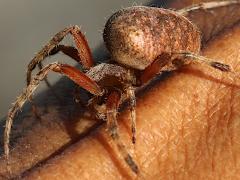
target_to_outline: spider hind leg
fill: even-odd
[[[214,61],[211,59],[205,58],[207,57],[200,56],[200,55],[189,52],[181,52],[179,53],[175,53],[173,54],[177,56],[178,58],[179,56],[180,63],[184,64],[188,64],[191,60],[193,61],[195,60],[196,62],[208,65],[218,70],[225,72],[230,72],[232,71],[230,65],[229,65],[215,61]],[[173,61],[173,64],[178,62]]]

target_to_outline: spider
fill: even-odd
[[[8,160],[9,156],[9,139],[11,126],[16,113],[31,96],[34,91],[42,80],[46,78],[47,74],[51,71],[65,75],[79,86],[91,93],[93,96],[89,101],[89,107],[98,119],[104,119],[107,123],[107,129],[112,139],[115,141],[120,153],[133,172],[138,173],[139,170],[137,165],[126,149],[120,138],[118,131],[117,116],[119,105],[126,100],[130,102],[129,104],[132,128],[132,143],[136,143],[136,115],[135,108],[136,104],[135,91],[135,87],[140,87],[146,84],[154,77],[166,71],[170,71],[175,70],[194,61],[198,63],[205,64],[221,71],[227,72],[231,71],[229,66],[206,58],[199,55],[200,51],[201,41],[200,33],[197,27],[186,18],[175,11],[159,8],[140,6],[136,6],[123,9],[115,13],[110,17],[105,26],[103,36],[106,46],[111,56],[109,63],[103,63],[95,65],[90,48],[83,34],[78,26],[74,26],[68,27],[57,33],[37,54],[31,61],[28,66],[27,75],[27,87],[17,99],[8,113],[4,135],[4,151]],[[57,62],[51,63],[42,68],[41,62],[47,57],[59,53],[60,51],[81,64],[84,70],[82,71],[70,65]],[[72,36],[76,47],[59,44],[68,33]],[[38,64],[41,70],[32,78],[31,73]]]

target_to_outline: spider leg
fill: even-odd
[[[81,63],[81,59],[80,59],[78,50],[75,47],[63,45],[59,45],[53,48],[49,55],[50,56],[54,55],[60,52],[62,52],[66,55],[70,57],[76,61],[80,63]],[[46,76],[44,79],[44,80],[47,86],[52,92],[52,93],[56,98],[57,99],[62,103],[63,102],[60,96],[58,96],[58,95],[51,86],[50,82],[48,80]],[[80,103],[82,105],[84,104],[81,101],[78,92],[79,94],[79,86],[78,86],[74,88],[74,98],[75,102]],[[43,62],[39,62],[38,66],[40,70],[41,70],[43,66],[42,63]],[[34,108],[34,103],[33,106],[32,104],[33,108]],[[35,108],[36,110],[36,105]],[[86,66],[85,68],[87,68]]]
[[[49,52],[49,56],[52,55],[54,55],[61,51],[62,52],[73,59],[80,63],[81,63],[81,59],[80,59],[78,51],[75,47],[62,45],[57,45],[59,46],[54,47],[50,53]],[[56,98],[57,99],[61,102],[62,102],[61,98],[60,98],[51,86],[51,84],[48,80],[46,76],[44,79],[44,80],[47,86],[52,92],[52,93]],[[40,71],[43,67],[41,60],[38,64],[39,69]],[[34,106],[34,105],[35,104],[31,105]],[[35,108],[36,110],[36,107]]]
[[[76,48],[72,46],[68,46],[60,44],[60,45],[54,47],[49,54],[49,56],[55,55],[56,54],[60,52],[61,52],[75,60],[77,62],[84,65],[84,68],[88,69],[89,68],[93,65],[93,62],[90,62],[86,64],[83,62],[82,64],[81,56],[78,54],[80,53]],[[80,47],[78,48],[82,48],[84,47]],[[91,54],[90,50],[89,48],[89,51]],[[92,57],[89,58],[92,59]],[[85,53],[87,52],[82,52]],[[85,46],[84,48],[86,48]],[[86,42],[87,44],[87,41]]]
[[[50,82],[48,80],[46,76],[44,79],[44,80],[47,86],[55,97],[56,97],[56,99],[60,100],[58,101],[62,103],[64,101],[62,99],[52,87]],[[38,66],[39,68],[40,71],[43,67],[42,62],[39,62]],[[32,106],[34,106],[33,100],[32,102]]]
[[[10,132],[13,120],[14,117],[17,111],[21,109],[24,104],[31,96],[39,84],[46,76],[50,71],[56,72],[65,75],[77,84],[94,95],[99,96],[103,94],[103,90],[98,86],[96,82],[95,82],[82,72],[77,69],[77,68],[70,66],[66,64],[61,64],[56,62],[50,64],[46,66],[37,73],[35,77],[31,80],[28,86],[24,89],[22,93],[13,104],[12,108],[9,111],[7,117],[5,129],[4,134],[4,152],[6,156],[7,160],[9,157],[9,142]]]
[[[47,87],[51,88],[51,84],[50,83],[45,76],[44,80],[47,86]],[[40,71],[43,67],[42,61],[41,63],[40,61],[38,65]]]
[[[62,45],[58,45],[54,47],[48,54],[48,56],[51,56],[56,54],[60,52],[60,51],[64,53],[66,55],[77,61],[79,63],[81,63],[81,59],[80,59],[78,51],[75,47]],[[46,77],[44,80],[46,84],[50,89],[51,85],[47,79]],[[41,60],[38,64],[39,70],[41,70],[43,66]]]
[[[130,106],[131,120],[132,128],[131,126],[132,134],[132,143],[135,144],[136,142],[136,110],[135,112],[136,104],[136,99],[134,90],[132,86],[130,85],[126,87],[126,93],[128,97],[130,102]]]
[[[151,79],[158,74],[160,74],[162,71],[163,67],[164,67],[170,62],[171,58],[170,54],[166,53],[164,53],[162,54],[155,59],[149,66],[144,69],[140,76],[140,83],[143,84],[147,82]]]
[[[82,64],[78,50],[75,47],[62,45],[58,45],[56,46],[49,52],[48,56],[51,56],[56,54],[60,52],[61,52],[75,60],[77,62],[81,64]],[[51,85],[47,79],[48,78],[44,78],[44,80],[46,84],[50,89],[51,87]],[[89,67],[93,65],[93,59],[91,64],[91,62],[88,62],[92,65],[85,65],[84,68],[88,69]],[[41,70],[43,66],[41,60],[38,64],[39,69]],[[89,47],[82,47],[84,48],[88,48],[90,55],[91,53]],[[86,39],[85,42],[87,43]],[[89,58],[92,59],[92,57]],[[55,94],[57,97],[56,93]],[[84,39],[84,36],[83,37]]]
[[[79,27],[77,26],[73,26],[66,28],[54,35],[54,37],[42,48],[30,62],[28,66],[27,73],[27,84],[28,86],[31,80],[32,72],[36,66],[37,64],[40,70],[42,69],[42,61],[47,57],[50,55],[53,55],[61,51],[62,52],[75,60],[79,63],[83,65],[83,67],[87,69],[91,67],[94,64],[93,61],[92,55],[89,47],[84,35],[81,32]],[[73,37],[74,41],[77,47],[77,49],[73,47],[70,46],[58,45],[67,34],[69,34],[70,33]],[[61,102],[62,102],[60,97],[57,94],[51,87],[51,85],[45,76],[44,80],[46,84],[50,89],[53,93],[54,96]],[[32,109],[36,117],[40,117],[37,112],[37,108],[35,104],[31,100],[32,104]],[[30,96],[29,99],[33,99]]]
[[[215,61],[212,60],[202,56],[189,52],[182,52],[178,53],[173,53],[173,55],[175,55],[177,59],[178,60],[171,62],[175,65],[178,65],[179,62],[181,66],[181,63],[186,64],[190,61],[194,61],[195,60],[200,63],[206,64],[214,68],[224,72],[231,72],[231,67],[229,65],[225,64]],[[180,62],[179,60],[180,58]]]
[[[164,53],[159,56],[141,73],[140,79],[140,83],[143,84],[147,82],[155,76],[160,74],[164,71],[170,71],[175,70],[185,64],[187,64],[192,61],[196,60],[196,62],[206,64],[214,68],[224,72],[230,72],[231,70],[230,66],[229,65],[214,61],[205,57],[189,52],[180,52],[178,53],[166,54]]]
[[[27,85],[30,84],[32,71],[33,71],[37,64],[44,60],[47,56],[55,54],[60,51],[61,51],[67,55],[68,55],[74,59],[78,62],[82,64],[84,68],[88,69],[89,68],[94,64],[91,52],[86,39],[85,38],[85,37],[80,30],[81,29],[77,26],[73,26],[66,28],[54,35],[52,39],[42,48],[30,62],[28,66],[27,75]],[[61,45],[57,48],[58,45],[69,32],[73,37],[73,39],[76,45],[77,49],[73,47],[65,46]]]
[[[107,99],[106,105],[107,109],[107,128],[111,136],[111,138],[115,141],[120,152],[124,158],[124,159],[129,166],[132,170],[133,172],[138,173],[138,167],[131,156],[130,155],[127,151],[123,143],[122,142],[118,133],[118,126],[116,117],[117,115],[117,109],[118,109],[121,97],[121,95],[118,91],[114,91],[112,92],[111,92]]]
[[[35,116],[37,119],[41,119],[41,115],[39,114],[37,106],[33,100],[32,96],[31,96],[28,98],[31,104],[32,111]],[[46,76],[44,79],[44,80],[47,86],[55,97],[57,98],[55,99],[58,99],[61,104],[62,102],[61,98],[60,98],[52,87],[50,83],[47,78]],[[39,68],[40,71],[43,67],[42,62],[39,62],[38,66]]]
[[[58,45],[54,47],[48,54],[48,56],[51,56],[56,54],[60,52],[62,52],[66,55],[70,57],[76,61],[77,62],[81,64],[82,64],[79,54],[78,50],[75,47],[62,45]],[[38,64],[39,69],[41,70],[43,66],[41,60]],[[45,81],[48,87],[50,87],[51,86],[49,82],[48,82],[46,78],[45,77]],[[85,68],[87,69],[90,68],[86,66]]]

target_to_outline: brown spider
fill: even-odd
[[[48,72],[53,71],[65,75],[81,87],[95,96],[89,102],[89,107],[95,113],[97,118],[102,119],[107,121],[107,128],[111,137],[115,141],[120,152],[127,163],[134,173],[138,173],[138,167],[130,155],[121,141],[118,133],[117,116],[118,109],[120,104],[127,99],[129,99],[130,105],[132,129],[132,142],[135,143],[136,139],[136,117],[135,110],[136,102],[134,88],[139,87],[145,84],[155,76],[165,71],[172,71],[195,60],[196,62],[209,65],[221,71],[230,71],[230,66],[207,59],[198,55],[200,51],[201,42],[200,33],[197,27],[186,18],[174,11],[158,8],[139,6],[124,9],[117,12],[110,17],[105,26],[103,37],[107,48],[111,55],[111,63],[102,63],[95,66],[90,49],[84,36],[81,32],[78,26],[74,26],[66,28],[55,35],[31,61],[28,66],[27,77],[27,87],[17,99],[13,106],[8,113],[4,135],[4,151],[8,160],[9,156],[9,141],[10,131],[13,119],[16,113],[30,97],[39,84],[46,76]],[[48,56],[56,54],[60,51],[69,56],[81,64],[85,70],[82,72],[76,68],[66,64],[62,64],[57,62],[49,64],[42,68],[41,62]],[[67,34],[71,34],[77,47],[58,45]],[[32,80],[31,74],[36,65],[41,66],[40,70]],[[196,6],[196,7],[200,8],[203,6]]]

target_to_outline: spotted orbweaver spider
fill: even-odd
[[[130,106],[132,129],[132,142],[135,143],[136,139],[136,115],[135,111],[136,101],[134,88],[142,86],[155,76],[165,71],[171,71],[177,69],[183,65],[188,64],[194,60],[196,62],[209,65],[221,71],[230,71],[230,66],[207,59],[198,55],[200,51],[201,42],[200,33],[197,27],[193,24],[185,17],[173,11],[159,8],[137,6],[121,10],[112,15],[106,24],[103,36],[106,46],[111,55],[111,59],[110,63],[102,63],[95,66],[90,49],[84,36],[78,26],[72,26],[64,29],[56,34],[31,61],[28,66],[27,75],[27,86],[9,111],[7,118],[4,136],[4,151],[8,160],[9,156],[9,141],[10,131],[13,119],[16,113],[30,97],[39,84],[46,76],[51,71],[65,75],[79,86],[93,94],[93,98],[89,102],[89,107],[96,113],[96,117],[107,121],[107,128],[111,137],[116,143],[120,153],[133,172],[138,173],[139,170],[137,165],[126,149],[122,142],[118,133],[117,117],[117,112],[120,104],[125,100],[129,100]],[[42,68],[41,62],[48,56],[58,53],[62,52],[82,65],[84,69],[84,73],[76,68],[69,65],[56,62],[49,64]],[[71,34],[77,48],[70,46],[58,45],[67,34]],[[40,71],[32,79],[31,74],[37,64],[41,67]]]

